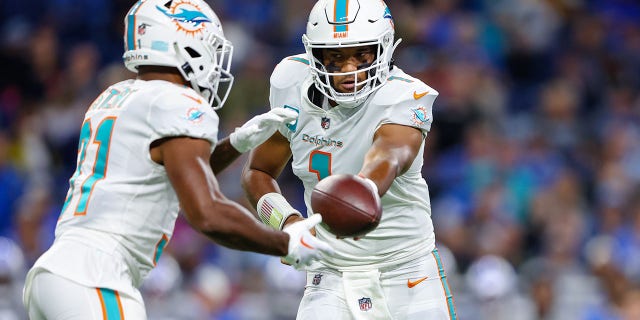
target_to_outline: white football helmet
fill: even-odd
[[[310,62],[316,88],[330,99],[345,107],[355,107],[386,82],[390,72],[393,52],[401,40],[394,43],[394,24],[390,11],[385,3],[381,0],[319,0],[311,11],[307,25],[306,33],[301,37]],[[337,48],[366,46],[377,45],[376,57],[372,64],[353,72],[342,73],[329,72],[322,62],[319,49],[326,48]],[[331,82],[331,76],[353,75],[356,80],[353,92],[343,93],[336,91]],[[368,76],[364,82],[358,82],[356,74],[361,72],[366,72]]]
[[[138,66],[146,65],[176,67],[185,79],[191,83],[191,87],[203,96],[215,110],[222,107],[229,93],[234,79],[230,71],[233,50],[233,46],[224,36],[220,20],[207,3],[202,0],[139,0],[130,10],[124,19],[125,27],[124,41],[125,45],[124,62],[126,67],[136,73]]]

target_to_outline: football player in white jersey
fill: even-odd
[[[278,127],[295,118],[295,113],[282,109],[255,117],[221,141],[217,141],[219,119],[214,110],[223,106],[233,78],[230,72],[232,44],[224,38],[219,18],[203,0],[142,0],[133,5],[125,18],[125,52],[123,57],[126,67],[138,74],[137,78],[114,84],[104,91],[89,107],[81,127],[76,173],[70,178],[70,187],[57,223],[54,243],[36,262],[27,276],[23,301],[31,319],[146,319],[145,308],[138,288],[149,271],[154,267],[172,235],[180,207],[193,227],[217,243],[231,248],[280,256],[300,268],[330,249],[327,244],[315,238],[309,231],[320,219],[291,225],[282,232],[266,227],[242,206],[227,199],[220,190],[214,174],[240,155],[268,138]]]
[[[359,319],[456,319],[454,303],[435,244],[428,187],[421,174],[424,143],[432,123],[432,105],[438,94],[436,90],[393,65],[392,54],[399,42],[394,40],[394,26],[390,11],[382,0],[319,0],[311,11],[303,41],[307,53],[286,57],[276,67],[271,77],[270,102],[272,108],[285,108],[298,112],[296,121],[279,130],[263,144],[252,151],[243,173],[243,185],[263,222],[277,229],[303,218],[282,196],[276,179],[291,158],[293,172],[303,183],[307,214],[313,217],[309,196],[318,181],[331,174],[359,174],[378,190],[383,206],[382,220],[377,228],[360,239],[338,239],[321,225],[315,226],[316,236],[327,242],[335,249],[335,253],[308,267],[306,289],[298,310],[298,319],[329,319],[336,320]],[[273,207],[282,214],[273,215]]]

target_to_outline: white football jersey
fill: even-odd
[[[87,111],[81,129],[76,171],[70,179],[70,186],[55,232],[56,239],[50,251],[58,254],[45,253],[35,265],[88,286],[104,285],[108,276],[102,275],[89,264],[83,267],[71,266],[70,260],[84,264],[80,253],[68,251],[115,253],[124,260],[134,285],[138,286],[149,271],[153,268],[172,235],[179,210],[179,202],[163,166],[152,161],[150,154],[150,146],[152,142],[165,137],[186,136],[211,141],[211,152],[216,147],[219,118],[205,100],[190,88],[158,80],[151,81],[127,80],[113,85],[104,91],[92,104]],[[82,248],[71,250],[61,247],[71,248],[70,243],[79,243]]]
[[[286,58],[276,67],[271,77],[270,103],[272,108],[291,108],[299,113],[297,120],[280,131],[289,140],[292,153],[292,169],[304,184],[307,212],[311,215],[310,195],[318,181],[331,174],[357,174],[361,169],[366,153],[372,145],[374,133],[383,124],[396,124],[414,127],[422,131],[425,137],[432,123],[432,106],[438,92],[421,81],[408,75],[397,67],[393,68],[386,84],[374,93],[361,105],[355,108],[324,108],[314,105],[309,98],[309,90],[313,83],[305,54]],[[323,227],[316,227],[318,237],[328,242],[337,252],[321,262],[326,265],[343,270],[358,269],[364,266],[378,268],[404,262],[429,253],[434,249],[435,243],[428,187],[421,173],[423,161],[423,147],[408,171],[395,179],[387,193],[382,198],[383,213],[379,226],[360,240],[346,239],[338,240]]]

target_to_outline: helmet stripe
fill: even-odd
[[[344,23],[348,21],[348,4],[349,0],[338,0],[335,2],[334,13],[334,23]],[[345,24],[341,25],[334,25],[334,32],[344,32],[348,31],[348,25]]]
[[[141,6],[144,0],[140,0],[131,9],[127,17],[127,28],[126,32],[127,36],[126,42],[127,46],[127,50],[135,50],[135,43],[136,19],[135,15]]]

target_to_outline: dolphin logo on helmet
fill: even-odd
[[[161,12],[175,23],[179,31],[182,31],[194,37],[196,33],[201,33],[205,28],[205,23],[211,23],[212,21],[201,9],[197,4],[185,1],[175,3],[169,8],[158,5],[155,6],[157,10]]]
[[[180,12],[173,14],[159,6],[156,6],[157,9],[164,13],[168,17],[173,19],[178,22],[185,23],[189,23],[195,25],[193,26],[198,26],[202,23],[207,22],[211,22],[211,20],[203,13],[199,11],[193,10],[188,10],[179,8]]]

